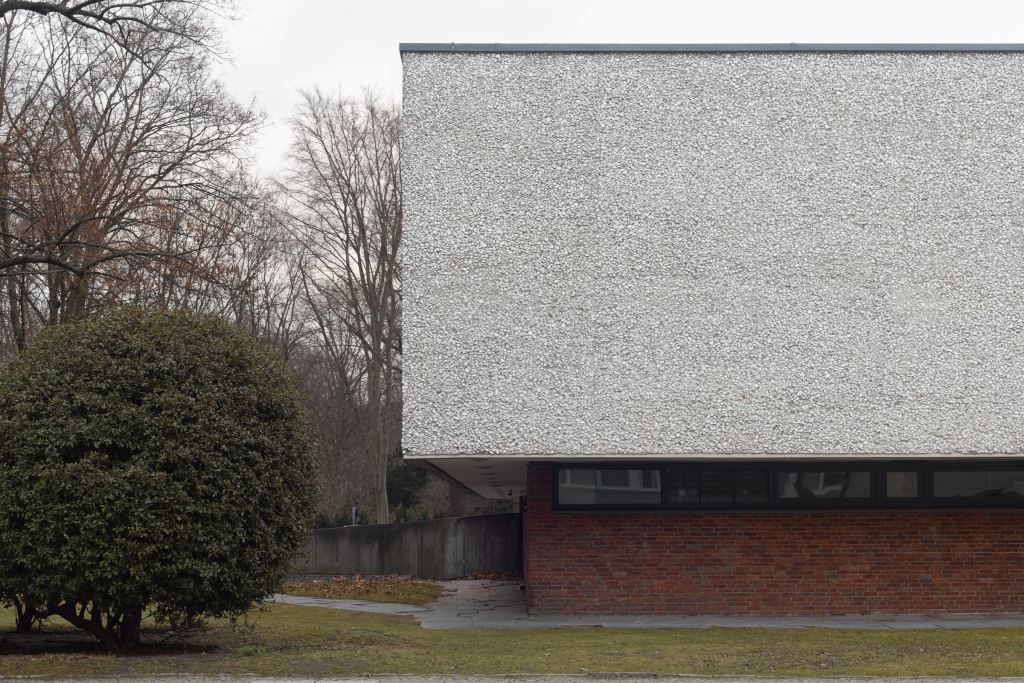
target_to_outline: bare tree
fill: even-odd
[[[216,50],[220,48],[220,34],[214,21],[216,17],[233,18],[236,5],[234,0],[0,0],[0,19],[18,12],[46,17],[60,17],[75,26],[99,33],[117,42],[130,51],[135,52],[134,42],[139,34],[161,33],[179,37],[205,49]]]
[[[26,47],[39,53],[34,63],[23,60],[19,72],[6,78],[0,122],[0,235],[3,239],[0,272],[8,281],[9,317],[17,347],[24,347],[28,307],[47,325],[81,316],[110,297],[111,283],[130,271],[140,272],[157,261],[195,272],[210,263],[208,255],[238,241],[238,232],[252,225],[237,217],[252,214],[251,205],[257,194],[242,170],[249,141],[261,124],[259,111],[236,104],[210,76],[208,56],[185,39],[161,34],[140,34],[129,53],[104,37],[66,25],[58,31],[45,26]]]
[[[0,58],[0,246],[0,259],[8,259],[15,254],[12,233],[12,216],[9,199],[14,191],[16,168],[15,151],[26,132],[34,122],[34,115],[45,88],[42,77],[33,81],[32,76],[47,72],[42,54],[32,46],[35,27],[13,12],[0,18],[3,28]],[[2,330],[11,332],[4,337],[5,346],[13,344],[20,348],[25,345],[27,311],[29,295],[26,269],[24,265],[14,270],[9,270],[0,282],[5,295],[0,301],[6,301],[10,327],[0,326]]]
[[[397,110],[368,97],[362,103],[310,92],[296,118],[291,174],[276,197],[245,171],[248,142],[262,120],[257,110],[235,104],[209,76],[209,52],[192,37],[141,28],[112,37],[70,21],[53,21],[37,12],[0,13],[0,281],[0,348],[23,348],[39,328],[123,304],[220,312],[279,352],[293,368],[321,437],[325,482],[334,493],[335,508],[355,490],[361,500],[373,497],[377,520],[388,521],[387,460],[400,443],[400,268],[397,249],[401,228],[400,122]]]
[[[400,115],[394,104],[383,104],[369,93],[360,101],[314,91],[306,92],[292,123],[294,137],[283,185],[289,202],[289,217],[302,250],[299,263],[305,300],[315,329],[319,351],[330,363],[333,393],[355,419],[359,444],[371,466],[377,523],[389,522],[386,486],[388,457],[397,444],[400,398],[400,299],[401,265],[398,252],[402,225]]]

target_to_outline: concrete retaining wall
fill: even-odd
[[[478,571],[518,571],[521,567],[521,516],[513,513],[380,525],[358,526],[315,530],[313,540],[304,553],[293,565],[294,571],[315,573],[368,574],[408,574],[431,579],[447,579],[466,576]]]

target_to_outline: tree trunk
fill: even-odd
[[[46,277],[48,288],[48,325],[52,327],[56,325],[60,322],[60,297],[59,288],[62,275],[58,273],[49,272]]]
[[[20,632],[26,632],[30,631],[35,623],[44,619],[50,615],[44,610],[39,609],[37,605],[19,600],[16,597],[13,602],[16,612],[16,630]]]
[[[141,624],[143,613],[142,606],[132,606],[132,609],[121,616],[118,632],[120,639],[120,649],[126,650],[135,648],[139,643],[141,631]]]
[[[18,350],[22,351],[25,347],[25,339],[21,300],[17,279],[9,275],[5,278],[8,297],[9,312],[12,334]],[[9,257],[13,255],[12,240],[9,228],[10,212],[3,208],[0,212],[0,233],[3,237],[4,257]]]
[[[371,413],[368,422],[368,454],[373,470],[376,520],[377,524],[386,524],[390,522],[389,509],[387,494],[387,469],[389,452],[384,427],[381,385],[381,374],[376,362],[371,358],[368,364],[371,369],[367,383],[368,409]]]
[[[86,318],[86,307],[90,289],[89,285],[89,281],[87,277],[77,278],[78,280],[71,293],[67,307],[67,323]]]
[[[379,416],[373,421],[369,436],[369,455],[373,468],[376,524],[386,524],[390,522],[388,497],[387,496],[387,465],[388,455],[385,446],[382,442]]]
[[[76,606],[63,603],[51,608],[51,612],[63,618],[73,625],[90,633],[97,638],[104,647],[111,650],[130,650],[137,646],[139,642],[143,609],[141,605],[132,605],[115,615],[107,615],[107,624],[103,623],[103,611],[96,606],[84,607],[79,611]],[[89,618],[85,616],[88,610]]]

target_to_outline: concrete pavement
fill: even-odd
[[[764,617],[730,616],[558,616],[528,617],[524,597],[517,582],[483,581],[451,581],[442,583],[448,590],[437,601],[421,606],[353,600],[338,600],[275,595],[276,602],[389,614],[408,615],[416,618],[422,627],[430,629],[524,629],[587,626],[622,629],[648,628],[661,629],[688,629],[744,627],[803,630],[811,628],[826,628],[847,630],[892,630],[959,629],[1003,627],[1024,627],[1024,614],[874,615],[813,616],[809,617],[777,616]]]

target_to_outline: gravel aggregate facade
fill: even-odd
[[[492,454],[584,455],[1021,453],[1024,439],[1024,54],[940,53],[634,53],[404,54],[404,446],[409,455]]]

